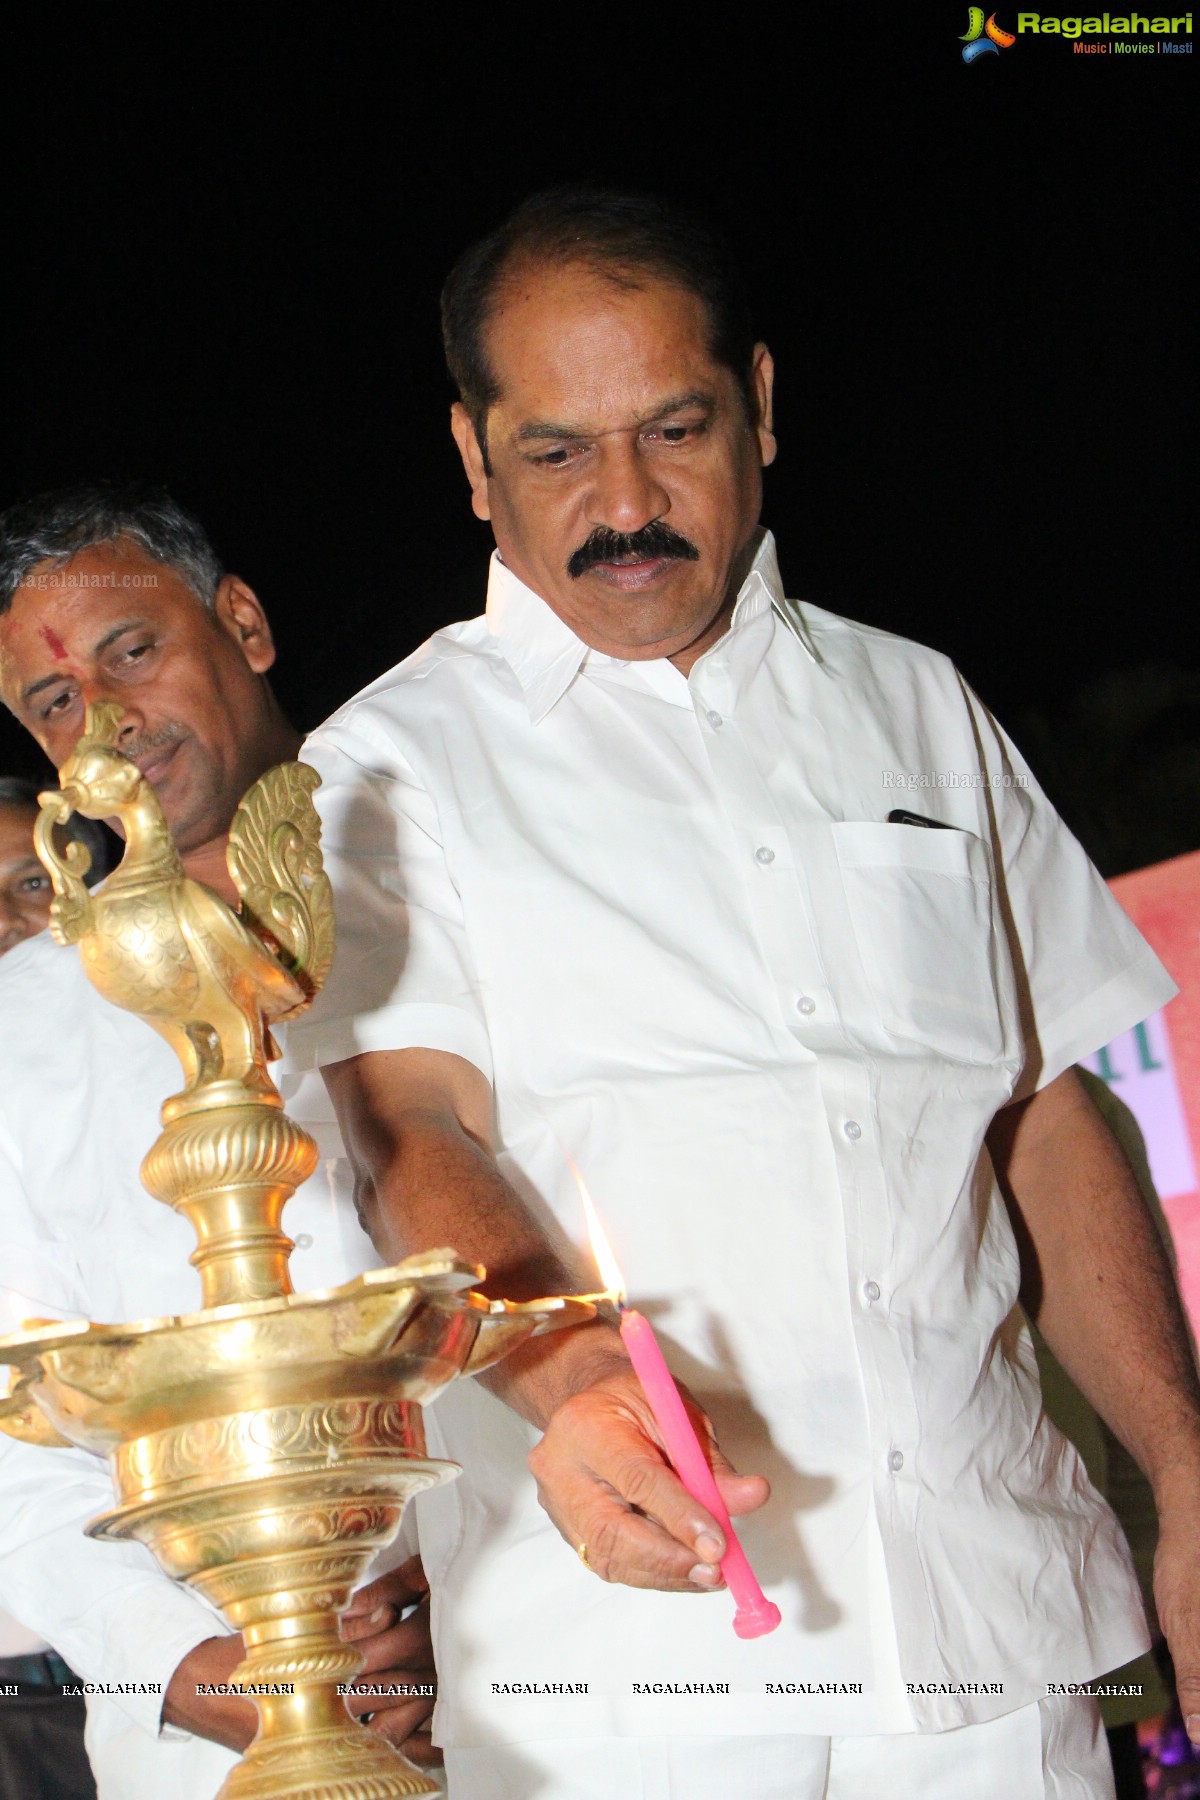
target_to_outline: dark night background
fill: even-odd
[[[5,100],[7,249],[0,502],[90,473],[159,478],[201,515],[224,557],[266,600],[280,643],[278,689],[306,727],[442,624],[481,610],[488,532],[472,517],[451,440],[436,321],[439,281],[458,250],[531,187],[577,175],[657,188],[704,206],[739,245],[778,366],[781,453],[766,490],[789,592],[945,648],[992,704],[1108,874],[1196,848],[1200,840],[1200,649],[1195,632],[1185,297],[1194,295],[1193,181],[1183,146],[1195,99],[1192,57],[1083,57],[1064,40],[1022,36],[1011,50],[963,65],[966,6],[937,0],[912,20],[895,10],[725,9],[717,26],[678,6],[653,12],[526,6],[482,24],[473,11],[389,29],[361,9],[322,6],[260,14],[49,11],[9,53]],[[0,768],[38,773],[38,755],[4,715]]]

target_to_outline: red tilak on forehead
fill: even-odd
[[[56,660],[61,662],[67,660],[67,653],[64,645],[56,633],[49,626],[41,626],[39,634],[53,654]]]

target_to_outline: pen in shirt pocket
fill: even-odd
[[[893,809],[887,816],[886,822],[927,828],[948,829],[957,830],[961,828],[940,820],[931,818],[903,809]]]

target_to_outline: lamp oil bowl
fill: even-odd
[[[79,1322],[39,1328],[0,1341],[0,1357],[18,1367],[16,1387],[0,1408],[0,1427],[44,1443],[72,1443],[108,1456],[119,1504],[88,1527],[93,1537],[142,1541],[169,1575],[199,1589],[245,1637],[246,1655],[232,1679],[259,1692],[260,1734],[221,1790],[222,1800],[381,1800],[436,1791],[435,1785],[394,1750],[351,1720],[336,1689],[360,1672],[363,1655],[338,1635],[338,1619],[376,1552],[395,1536],[408,1498],[458,1471],[425,1455],[422,1408],[450,1380],[486,1367],[535,1332],[590,1316],[589,1306],[567,1298],[519,1304],[487,1300],[471,1290],[482,1271],[435,1251],[330,1290],[222,1305],[184,1316],[103,1327]]]
[[[0,1430],[30,1442],[79,1446],[108,1457],[118,1504],[87,1527],[97,1539],[141,1541],[169,1576],[197,1588],[243,1636],[246,1652],[232,1679],[255,1693],[259,1734],[221,1788],[220,1800],[383,1800],[438,1791],[402,1754],[352,1721],[337,1690],[363,1668],[362,1652],[340,1639],[337,1622],[377,1551],[395,1536],[408,1498],[457,1474],[457,1466],[426,1457],[422,1410],[450,1380],[485,1368],[532,1335],[592,1317],[592,1305],[569,1297],[511,1303],[472,1291],[485,1272],[447,1250],[428,1252],[326,1291],[292,1292],[282,1209],[318,1160],[312,1139],[285,1114],[266,1065],[275,1052],[269,1028],[308,1006],[333,960],[332,906],[311,796],[318,778],[301,763],[270,770],[243,798],[230,833],[227,863],[243,904],[238,914],[184,872],[152,788],[115,746],[120,710],[89,707],[85,732],[62,773],[62,789],[44,794],[36,841],[57,890],[51,927],[60,941],[78,944],[89,978],[108,999],[142,1017],[174,1046],[186,1085],[162,1107],[164,1130],[141,1166],[147,1190],[191,1220],[203,1305],[190,1315],[117,1324],[39,1324],[0,1341],[0,1361],[15,1366],[14,1386],[0,1404]],[[87,891],[77,844],[60,855],[51,831],[72,812],[121,820],[127,851],[100,891]]]

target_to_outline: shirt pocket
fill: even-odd
[[[872,998],[887,1036],[969,1063],[992,1063],[1005,1057],[1012,1031],[1011,983],[1006,946],[994,920],[991,857],[984,841],[966,831],[876,823],[841,823],[831,828],[851,925]]]

